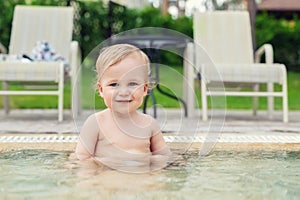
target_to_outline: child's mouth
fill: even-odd
[[[133,101],[131,100],[116,100],[116,102],[121,103],[129,103]]]

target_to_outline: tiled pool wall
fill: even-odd
[[[248,149],[275,150],[300,150],[300,135],[286,135],[288,136],[280,135],[242,135],[226,134],[215,137],[208,137],[204,135],[183,136],[165,135],[164,136],[165,141],[169,144],[171,148],[185,148],[189,150],[194,150],[202,148],[204,143],[213,144],[215,149],[227,149],[244,150]],[[70,151],[74,151],[78,138],[77,134],[58,134],[53,135],[45,134],[5,134],[0,137],[0,151],[5,151],[23,149],[51,149],[61,151],[61,150]]]

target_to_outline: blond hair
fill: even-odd
[[[147,67],[147,77],[150,73],[150,62],[148,56],[141,50],[137,47],[129,44],[116,44],[102,49],[98,58],[96,62],[97,78],[97,82],[101,82],[100,81],[105,71],[111,66],[118,63],[119,62],[129,55],[133,53],[138,53],[142,58],[144,60]]]

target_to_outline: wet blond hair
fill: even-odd
[[[141,56],[141,57],[145,62],[145,64],[147,68],[146,72],[148,77],[150,73],[150,62],[148,56],[141,50],[137,47],[133,45],[127,44],[118,44],[110,46],[103,48],[100,52],[100,54],[96,62],[97,78],[97,82],[100,82],[103,75],[106,70],[111,66],[118,63],[126,57],[131,54],[136,53]]]

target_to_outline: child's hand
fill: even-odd
[[[168,164],[169,158],[171,157],[164,155],[152,155],[150,161],[151,159],[151,163],[150,166],[151,164],[150,168],[151,166],[151,171],[159,170],[167,166]]]

